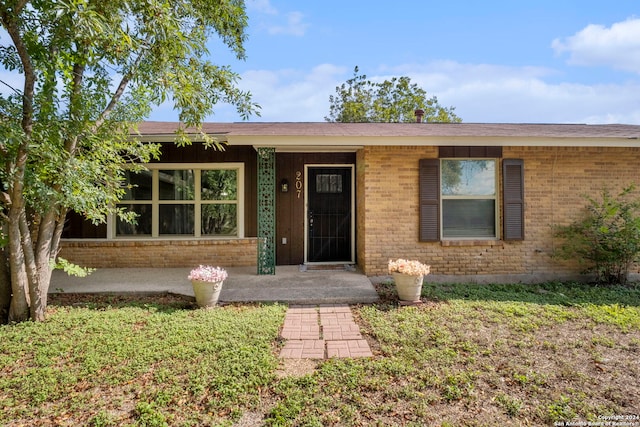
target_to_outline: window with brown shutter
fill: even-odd
[[[494,226],[493,232],[487,225],[489,221],[496,221],[496,217],[491,214],[490,200],[481,200],[474,196],[471,201],[455,200],[456,196],[443,196],[447,191],[442,188],[442,158],[437,159],[421,159],[419,163],[419,184],[420,208],[419,241],[440,241],[443,237],[476,239],[487,233],[497,236],[498,233]],[[503,229],[502,236],[503,240],[524,240],[524,174],[523,159],[504,159],[502,170],[503,191],[502,198],[502,207]],[[455,147],[440,147],[440,156],[453,158],[457,160],[469,156],[468,159],[476,159],[491,155],[501,157],[502,153],[501,147]],[[459,222],[468,222],[467,231],[463,227],[457,231],[454,223],[455,219]],[[447,207],[451,212],[447,213],[442,205],[445,201],[452,206]],[[478,221],[481,215],[487,216],[486,221]],[[441,219],[446,229],[444,237],[441,223]],[[482,208],[476,213],[477,207]]]

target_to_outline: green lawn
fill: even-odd
[[[378,285],[383,301],[377,305],[352,307],[355,316],[375,355],[369,359],[315,361],[307,371],[291,370],[277,357],[281,342],[277,336],[287,307],[280,305],[228,306],[211,310],[194,310],[189,303],[180,300],[143,298],[137,303],[102,298],[92,303],[69,300],[52,301],[47,322],[0,326],[0,425],[186,426],[207,425],[350,425],[425,425],[446,426],[551,425],[565,421],[599,421],[601,417],[640,414],[640,288],[605,289],[563,284],[529,285],[424,285],[424,305],[417,307],[397,307],[392,284]]]

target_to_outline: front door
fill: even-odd
[[[307,175],[306,256],[306,262],[354,262],[353,239],[353,184],[352,180],[353,170],[353,165],[341,166],[327,165],[329,166],[307,166]]]

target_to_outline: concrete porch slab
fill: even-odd
[[[225,282],[220,297],[220,302],[279,302],[293,304],[346,304],[373,303],[378,301],[378,296],[369,278],[356,271],[300,271],[299,266],[276,266],[276,275],[257,275],[257,268],[253,266],[228,268],[229,276]],[[190,296],[194,295],[190,282],[187,277],[191,268],[100,268],[86,278],[71,277],[58,270],[53,272],[50,289],[50,293],[62,292],[71,293],[113,293],[136,292],[141,293],[168,292]]]

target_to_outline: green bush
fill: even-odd
[[[569,259],[576,259],[585,267],[584,272],[594,273],[596,282],[600,284],[626,284],[629,269],[634,262],[638,261],[640,253],[640,202],[632,197],[632,193],[635,187],[631,184],[616,196],[612,196],[607,189],[602,190],[599,200],[585,195],[587,203],[583,217],[566,226],[556,226],[555,236],[565,239],[555,254],[558,258]]]

